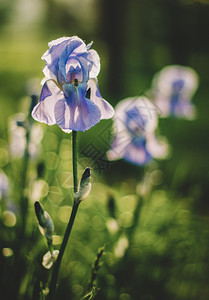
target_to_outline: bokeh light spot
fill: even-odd
[[[13,254],[13,250],[10,248],[3,248],[2,251],[3,256],[7,257],[11,257]]]
[[[16,222],[16,217],[14,213],[10,211],[5,211],[3,214],[3,221],[4,225],[8,227],[12,227],[15,226]]]
[[[63,223],[67,223],[69,219],[72,208],[73,207],[67,206],[62,206],[61,208],[60,206],[58,213],[58,217]]]

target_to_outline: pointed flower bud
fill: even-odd
[[[52,220],[48,213],[45,211],[43,209],[41,205],[37,200],[34,205],[35,205],[35,210],[38,221],[40,226],[39,227],[41,233],[46,237],[47,241],[51,241],[52,240],[52,236],[54,229],[54,225]]]
[[[78,192],[75,193],[75,197],[76,201],[81,201],[85,199],[89,194],[91,189],[90,176],[90,169],[91,168],[87,167],[84,172],[80,181]]]

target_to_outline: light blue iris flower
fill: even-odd
[[[166,117],[170,116],[191,119],[195,118],[196,111],[194,106],[191,102],[192,97],[198,87],[198,83],[199,79],[197,74],[192,68],[178,65],[171,65],[165,67],[159,72],[154,76],[152,84],[152,96],[155,101],[157,106],[161,109],[161,117]]]
[[[165,141],[156,138],[155,132],[158,123],[157,116],[157,108],[145,97],[138,97],[134,98],[128,98],[119,102],[115,109],[114,124],[114,136],[111,148],[107,153],[108,160],[113,160],[124,159],[134,164],[141,165],[147,164],[152,158],[163,158],[167,156],[168,152],[168,146]]]
[[[43,70],[45,77],[40,97],[40,101],[33,110],[32,115],[35,120],[51,125],[56,124],[65,132],[78,131],[85,131],[98,123],[102,119],[107,119],[113,117],[114,113],[113,107],[101,97],[98,87],[97,79],[100,69],[100,59],[96,51],[90,49],[92,43],[86,45],[79,37],[68,37],[60,38],[49,43],[49,48],[42,57],[46,64]]]

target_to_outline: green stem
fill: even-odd
[[[26,230],[27,217],[28,205],[28,197],[26,196],[24,196],[24,190],[26,186],[27,182],[27,175],[29,159],[29,146],[30,134],[29,129],[27,129],[26,136],[26,146],[24,154],[23,168],[22,181],[22,187],[21,212],[22,221],[21,230],[22,237],[23,237]]]
[[[60,249],[58,257],[54,265],[53,271],[51,279],[49,286],[49,291],[48,300],[53,299],[54,299],[56,290],[58,276],[59,270],[61,263],[62,258],[67,245],[68,241],[74,222],[76,215],[80,202],[81,201],[75,201],[75,198],[74,201],[72,211],[70,217],[64,236]],[[72,133],[72,147],[73,167],[73,172],[74,188],[74,192],[78,191],[77,190],[78,185],[77,174],[77,156],[76,137],[76,133],[74,130]]]
[[[76,131],[72,131],[72,152],[73,168],[73,173],[74,189],[74,193],[78,192],[77,191],[78,185],[77,166],[77,142],[76,144],[77,133]]]

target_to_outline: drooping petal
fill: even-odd
[[[94,104],[98,106],[101,112],[101,119],[108,119],[113,117],[114,115],[114,110],[112,106],[105,100],[102,98],[97,85],[97,80],[95,79],[90,79],[88,82],[88,88],[90,88],[90,101],[91,99],[94,103]]]
[[[142,147],[137,147],[134,143],[130,143],[125,154],[124,155],[124,159],[134,164],[141,165],[143,165],[147,163],[151,160],[151,156],[149,152],[147,151],[146,147],[140,146]]]
[[[151,134],[147,136],[146,146],[148,150],[152,157],[159,159],[162,159],[168,156],[170,151],[169,145],[165,138],[159,137],[161,138],[157,138],[154,134]]]
[[[43,85],[40,96],[40,101],[42,101],[47,97],[51,96],[52,94],[50,90],[49,85],[50,83],[47,81],[45,81],[45,83]]]
[[[63,84],[63,88],[65,96],[65,100],[61,100],[56,103],[55,108],[55,116],[56,122],[64,131],[68,130],[81,131],[85,131],[97,124],[101,118],[101,114],[99,108],[90,100],[85,97],[87,89],[87,84],[81,82],[77,87],[72,84]]]
[[[121,132],[114,137],[111,148],[107,153],[107,156],[108,160],[117,160],[123,158],[131,142],[131,138],[130,135],[127,134],[127,132]]]
[[[37,121],[45,123],[49,125],[52,125],[56,123],[54,112],[56,102],[64,98],[64,94],[63,93],[52,80],[47,80],[49,81],[46,81],[43,87],[41,94],[40,102],[35,106],[32,112],[32,117]]]
[[[111,149],[107,152],[107,158],[110,160],[117,160],[122,158],[131,163],[139,165],[143,165],[150,161],[151,160],[151,156],[146,146],[146,140],[142,138],[143,139],[136,140],[138,139],[132,139],[130,135],[127,133],[122,133],[122,131],[119,135],[117,134],[114,139],[112,145]]]

